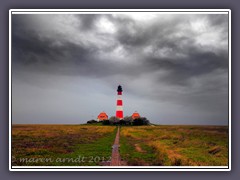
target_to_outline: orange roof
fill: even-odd
[[[135,111],[132,115],[132,119],[135,119],[140,117],[140,114],[139,113]]]
[[[97,120],[98,119],[100,120],[104,120],[108,119],[108,115],[104,112],[101,112],[98,116]]]

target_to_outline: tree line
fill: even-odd
[[[104,125],[119,125],[132,126],[149,125],[150,123],[150,121],[145,117],[141,117],[134,119],[133,120],[131,116],[127,116],[120,120],[120,119],[114,116],[110,117],[109,119],[100,121],[94,120],[94,119],[87,121],[87,124],[96,124],[98,123]]]

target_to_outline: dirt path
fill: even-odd
[[[121,164],[121,160],[119,152],[119,145],[120,147],[119,143],[120,133],[120,129],[119,126],[116,134],[116,137],[114,143],[112,147],[112,156],[110,164],[110,166],[120,166]]]

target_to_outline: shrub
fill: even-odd
[[[115,117],[116,116],[112,116],[109,118],[110,124],[115,125],[115,124],[119,124],[119,120],[120,122],[119,118]]]
[[[103,120],[102,123],[102,125],[110,125],[110,121],[108,120]]]
[[[92,119],[92,120],[87,121],[87,124],[91,124],[98,123],[98,121]]]
[[[141,118],[134,119],[132,123],[132,124],[136,126],[137,125],[149,125],[150,124],[149,120],[146,119],[148,118],[143,117],[139,117]]]

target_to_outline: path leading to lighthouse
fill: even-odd
[[[114,143],[112,147],[112,155],[111,159],[110,166],[120,166],[121,164],[121,160],[119,152],[119,145],[120,147],[119,143],[120,135],[120,129],[118,125],[118,131],[117,129],[116,137]]]

